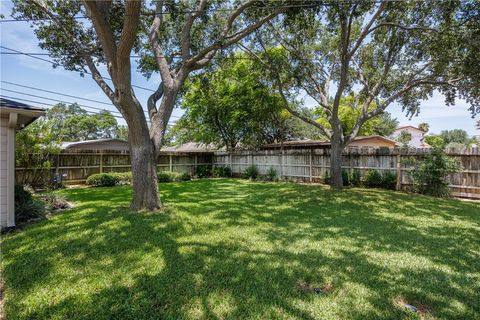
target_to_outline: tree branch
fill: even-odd
[[[184,26],[182,30],[181,43],[181,53],[183,60],[188,60],[190,53],[190,34],[192,26],[195,20],[205,9],[207,4],[207,0],[200,0],[199,4],[195,11],[193,12],[186,13],[185,18],[185,22]]]
[[[157,0],[156,3],[155,16],[154,18],[148,34],[157,65],[164,84],[170,87],[174,86],[174,82],[170,71],[170,66],[161,49],[159,41],[159,29],[163,20],[163,0]]]

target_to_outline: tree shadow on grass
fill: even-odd
[[[287,184],[256,184],[221,181],[167,185],[162,190],[164,199],[174,207],[171,214],[135,215],[102,200],[110,200],[123,207],[128,190],[102,190],[101,194],[92,191],[72,190],[68,197],[79,201],[76,209],[62,216],[34,227],[23,234],[6,240],[8,258],[5,267],[6,281],[16,294],[8,300],[7,313],[11,318],[126,319],[177,319],[181,318],[238,319],[254,318],[261,319],[294,318],[300,319],[341,318],[359,319],[398,318],[412,316],[392,302],[396,297],[433,306],[434,315],[440,318],[475,318],[478,314],[478,285],[472,285],[471,281],[478,281],[478,240],[471,225],[461,228],[432,223],[419,226],[410,220],[373,212],[368,203],[386,202],[393,213],[401,214],[404,207],[394,201],[388,193],[380,192],[349,191],[349,197],[327,191]],[[52,294],[52,300],[31,308],[23,304],[40,286],[54,293],[56,286],[65,287],[65,281],[70,286],[79,288],[61,296]],[[330,294],[320,295],[298,289],[299,280],[318,286],[331,282],[335,289]],[[435,210],[448,216],[450,208],[443,208],[432,203],[419,212],[436,221]],[[391,265],[411,258],[418,255],[419,262],[413,267]],[[433,261],[437,264],[421,266],[423,261]],[[459,218],[473,218],[467,213]],[[36,268],[25,267],[27,263]]]

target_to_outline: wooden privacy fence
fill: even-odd
[[[230,153],[224,152],[215,152],[214,166],[227,166],[231,168],[233,173],[237,175],[242,173],[249,165],[256,165],[260,173],[265,175],[270,168],[274,168],[279,176],[283,178],[313,182],[322,182],[330,168],[330,148],[322,149],[303,149],[240,151]],[[404,189],[410,187],[412,183],[409,173],[413,168],[405,160],[413,158],[421,160],[430,149],[419,149],[406,151],[399,149],[377,148],[349,148],[343,154],[342,164],[343,169],[358,169],[363,177],[368,170],[390,171],[397,174],[397,187]],[[448,154],[458,159],[462,165],[462,171],[449,177],[449,182],[452,195],[460,197],[476,198],[480,199],[480,149],[470,149],[468,150],[447,150]]]
[[[199,165],[224,166],[230,167],[235,175],[241,175],[249,165],[256,165],[261,174],[266,174],[270,168],[274,168],[279,176],[286,179],[316,182],[322,182],[330,166],[330,148],[320,149],[296,149],[250,150],[230,152],[175,152],[162,154],[158,160],[158,170],[164,171],[187,172],[194,174]],[[51,158],[52,167],[47,170],[40,170],[32,168],[16,168],[16,179],[18,183],[32,182],[32,175],[36,175],[39,182],[51,181],[55,174],[61,176],[64,184],[82,184],[92,174],[103,172],[123,172],[131,170],[129,152],[113,151],[65,151]],[[404,161],[410,158],[422,159],[429,149],[419,149],[406,151],[398,149],[350,148],[343,153],[343,169],[358,169],[363,177],[368,170],[390,171],[397,174],[398,179],[397,184],[400,188],[408,188],[412,183],[409,173],[413,168]],[[450,188],[454,196],[480,199],[480,149],[470,149],[468,150],[447,150],[448,155],[458,158],[463,167],[462,171],[449,177]]]
[[[60,153],[52,156],[50,160],[51,165],[50,169],[23,168],[16,168],[16,183],[40,185],[52,180],[55,175],[62,177],[62,181],[66,184],[84,184],[89,175],[105,172],[122,172],[131,171],[130,156],[128,152],[120,151],[75,151],[65,150]],[[159,171],[189,172],[194,174],[198,166],[203,165],[212,165],[213,153],[187,153],[176,152],[172,153],[164,153],[158,158],[157,167]]]

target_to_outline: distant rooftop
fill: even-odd
[[[45,111],[45,109],[37,107],[34,107],[20,102],[7,99],[0,97],[0,107],[3,108],[13,108],[26,110],[41,111]]]

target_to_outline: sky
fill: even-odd
[[[82,78],[79,73],[65,70],[61,67],[53,69],[50,63],[22,55],[0,54],[0,80],[13,83],[95,100],[100,102],[92,102],[24,88],[0,81],[1,94],[29,104],[47,107],[58,102],[37,97],[27,96],[21,93],[39,96],[67,102],[77,102],[82,105],[114,111],[116,110],[96,84],[87,74]],[[463,129],[470,135],[480,135],[480,131],[475,129],[475,124],[478,118],[472,119],[467,103],[461,100],[457,101],[455,106],[446,107],[442,94],[436,93],[428,100],[422,102],[420,114],[412,119],[407,118],[399,105],[395,104],[390,105],[387,110],[403,125],[417,125],[423,122],[430,123],[430,134],[436,134],[444,130]],[[0,24],[1,46],[28,53],[47,53],[38,47],[38,41],[28,22],[6,22]],[[148,80],[136,70],[136,59],[132,57],[132,84],[155,90],[161,80],[159,74],[155,74]],[[9,20],[12,6],[11,1],[0,1],[0,12]],[[150,92],[142,89],[135,89],[136,95],[145,107]],[[172,114],[171,124],[173,124],[184,111],[177,107]],[[306,98],[306,105],[310,107],[314,106],[313,100]],[[26,99],[43,103],[46,105],[19,100]],[[102,74],[107,75],[106,69],[99,68]],[[121,124],[125,123],[123,119],[118,118],[117,121]],[[10,52],[1,47],[0,52]],[[49,59],[48,55],[41,58]],[[16,93],[7,90],[22,92]]]

